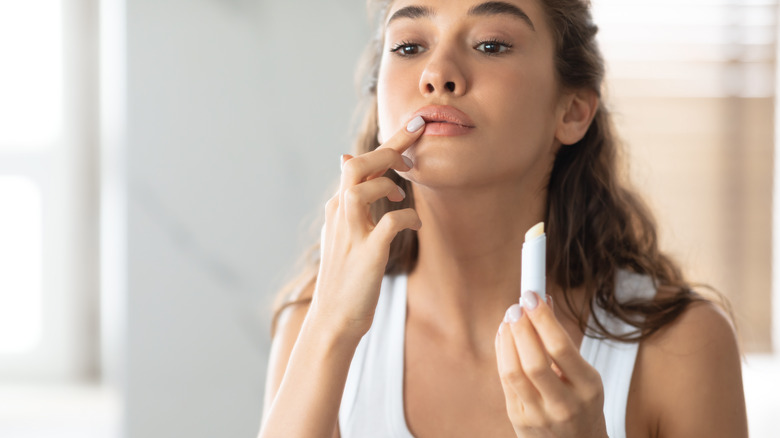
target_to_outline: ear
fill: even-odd
[[[585,135],[594,117],[599,105],[599,98],[594,90],[583,88],[562,95],[559,119],[555,134],[556,139],[563,145],[571,145],[581,140]]]

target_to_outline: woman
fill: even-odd
[[[262,437],[364,436],[433,437],[744,437],[747,431],[738,347],[732,327],[721,311],[688,288],[677,266],[657,249],[655,226],[647,209],[618,177],[616,140],[600,92],[604,69],[587,3],[580,0],[397,0],[379,4],[382,19],[375,43],[369,49],[366,117],[355,156],[343,155],[340,189],[328,202],[314,274],[297,283],[291,300],[279,310],[269,367]],[[520,291],[520,255],[525,231],[541,220],[547,225],[547,303],[534,291]]]

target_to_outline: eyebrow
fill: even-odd
[[[488,1],[472,7],[468,10],[467,15],[476,16],[509,15],[521,19],[535,32],[535,26],[526,13],[518,7],[512,4],[501,1]],[[419,18],[432,18],[435,14],[434,10],[428,7],[420,6],[407,6],[396,11],[387,21],[386,26],[395,20],[402,18],[416,19]]]
[[[519,18],[528,24],[534,32],[535,28],[533,23],[525,12],[515,5],[501,1],[489,1],[475,6],[469,9],[467,15],[478,16],[503,15],[509,15]]]
[[[409,6],[399,9],[390,17],[385,25],[389,25],[392,21],[402,18],[416,19],[419,18],[430,18],[434,16],[434,12],[431,8],[427,7],[419,6]]]

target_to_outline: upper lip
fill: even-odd
[[[451,123],[473,128],[474,126],[473,122],[467,114],[451,106],[441,105],[430,105],[421,108],[415,112],[414,116],[422,116],[426,123],[435,122],[440,122]]]

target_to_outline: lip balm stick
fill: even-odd
[[[542,300],[546,300],[546,235],[544,232],[544,223],[540,222],[531,228],[526,234],[522,249],[521,276],[521,293],[529,290],[537,293]]]

